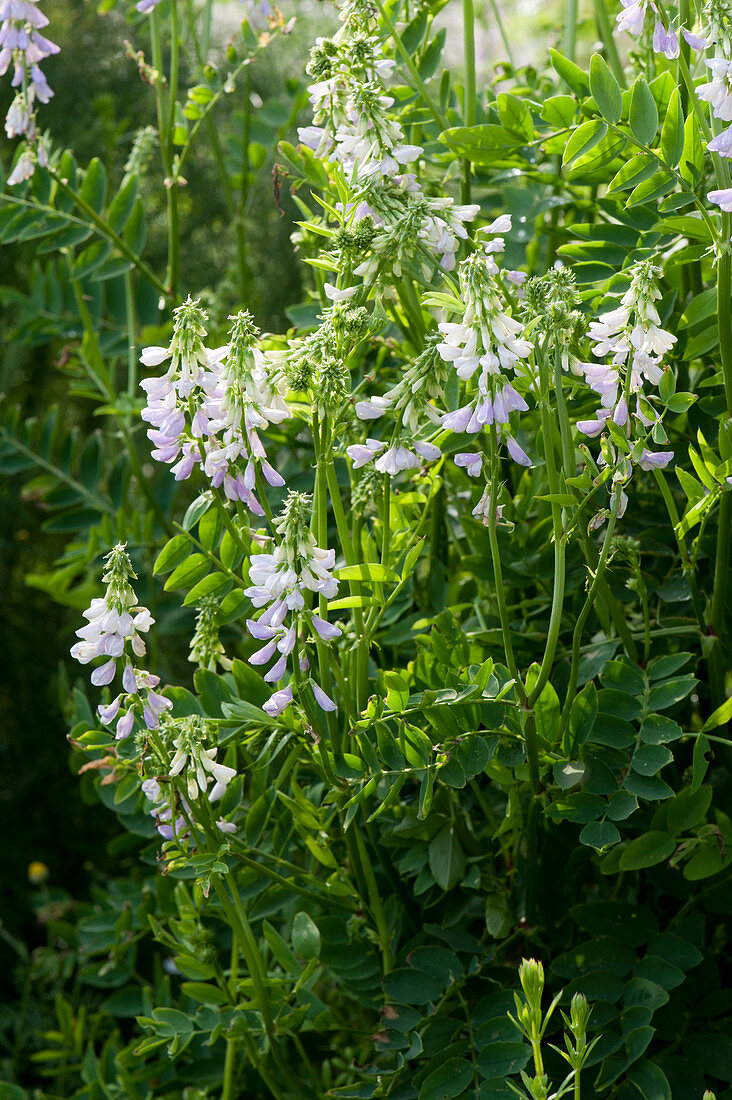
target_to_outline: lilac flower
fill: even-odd
[[[683,28],[682,29],[682,35],[689,46],[696,51],[708,49],[712,43],[705,36],[696,35]]]
[[[181,838],[187,834],[188,826],[184,814],[177,815],[173,820],[175,800],[175,791],[171,787],[169,799],[156,778],[146,778],[141,785],[142,790],[146,798],[153,804],[153,808],[150,812],[156,821],[156,828],[158,832],[164,839],[169,840]],[[191,809],[183,799],[183,807],[187,813]]]
[[[630,436],[632,429],[632,418],[637,419],[646,427],[640,407],[645,382],[657,385],[663,373],[662,361],[677,339],[661,327],[655,303],[662,297],[656,281],[662,270],[649,261],[640,261],[632,270],[630,287],[622,298],[620,307],[601,315],[599,320],[590,324],[589,333],[594,355],[600,358],[612,358],[610,363],[584,365],[585,380],[600,396],[601,409],[595,420],[579,422],[580,430],[591,436],[600,435],[609,417]],[[631,418],[627,396],[635,397],[635,407]]]
[[[171,740],[175,752],[168,766],[168,773],[171,778],[182,774],[184,779],[188,800],[192,802],[201,794],[206,794],[211,802],[215,801],[223,795],[229,782],[236,776],[236,770],[216,761],[217,750],[215,746],[208,748],[204,747],[207,739],[207,722],[198,716],[190,716],[185,718],[169,719],[164,730]],[[214,784],[209,792],[208,787],[212,779]]]
[[[621,0],[623,10],[617,15],[616,20],[618,30],[625,31],[634,36],[639,35],[642,31],[649,0]],[[655,6],[651,4],[652,9],[655,11]]]
[[[399,276],[403,267],[419,264],[425,278],[431,278],[435,257],[444,270],[453,270],[459,241],[467,236],[464,223],[473,219],[479,210],[475,205],[455,206],[451,198],[424,196],[414,173],[404,170],[421,158],[423,147],[408,143],[400,124],[393,115],[394,97],[388,94],[385,84],[394,66],[393,60],[383,56],[382,45],[376,36],[372,12],[365,4],[340,6],[341,29],[333,39],[318,38],[306,70],[313,79],[308,92],[314,115],[313,124],[299,129],[299,138],[316,156],[339,165],[360,196],[358,202],[346,207],[345,213],[355,220],[369,215],[380,230],[373,242],[372,254],[354,270],[369,284],[385,273]]]
[[[451,363],[459,379],[467,383],[467,403],[442,417],[442,426],[452,431],[475,434],[494,424],[499,439],[506,438],[509,452],[516,462],[530,465],[530,460],[514,440],[509,429],[512,413],[529,409],[525,399],[515,388],[509,376],[524,371],[523,363],[530,355],[533,345],[523,337],[523,324],[508,314],[502,300],[502,289],[496,277],[498,271],[491,242],[483,252],[476,252],[460,265],[460,297],[465,306],[460,322],[443,322],[438,325],[444,340],[436,346],[445,363]],[[511,218],[504,216],[487,229],[489,233],[507,232]]]
[[[47,103],[54,94],[40,66],[41,61],[59,52],[59,47],[40,33],[40,29],[48,25],[49,20],[37,5],[37,0],[0,0],[0,75],[4,75],[12,64],[13,70],[12,87],[16,89],[15,97],[8,110],[5,123],[8,138],[25,137],[29,144],[36,146],[35,156],[26,148],[7,181],[11,186],[28,178],[33,174],[35,163],[47,164],[47,152],[37,133],[36,122],[36,102]]]
[[[263,677],[267,683],[281,683],[287,671],[289,659],[296,647],[301,633],[305,631],[305,641],[315,633],[322,642],[331,642],[341,634],[341,629],[306,608],[306,593],[311,592],[327,600],[336,597],[339,583],[330,575],[335,563],[335,552],[318,547],[306,521],[311,501],[309,495],[291,492],[274,527],[282,539],[272,552],[251,556],[249,573],[250,585],[246,591],[256,609],[263,609],[258,618],[247,620],[247,627],[252,637],[266,643],[249,658],[251,664],[264,666],[274,659],[274,663]],[[275,691],[263,708],[272,718],[278,716],[293,701],[293,690],[291,684]],[[335,705],[311,678],[311,685],[317,701],[324,709],[334,709]],[[322,706],[325,699],[331,706]]]
[[[721,211],[729,213],[732,212],[732,187],[727,189],[715,190],[708,193],[707,197],[709,201],[720,206]]]
[[[679,43],[677,36],[672,28],[665,29],[662,23],[658,19],[654,27],[653,40],[653,50],[657,53],[663,53],[666,58],[670,60],[678,58],[680,51]]]
[[[201,431],[206,430],[209,436],[203,469],[215,487],[222,485],[227,498],[242,501],[257,515],[262,515],[263,511],[254,491],[256,480],[256,470],[260,469],[268,484],[278,487],[284,486],[284,478],[269,464],[259,433],[291,416],[291,412],[282,395],[287,385],[280,381],[279,388],[272,385],[272,374],[268,374],[265,356],[256,345],[258,333],[248,312],[241,311],[233,317],[228,346],[221,365],[219,382],[206,399],[200,413]]]
[[[111,725],[117,716],[116,735],[119,740],[129,736],[133,728],[135,713],[139,714],[148,729],[157,729],[161,714],[172,707],[172,702],[153,690],[160,684],[159,677],[134,667],[133,660],[145,656],[146,648],[142,634],[147,633],[154,621],[148,609],[139,605],[131,583],[135,576],[124,544],[119,544],[106,556],[103,580],[108,585],[104,597],[92,599],[90,606],[83,614],[88,623],[75,632],[81,640],[71,648],[71,655],[83,665],[101,657],[107,659],[93,670],[90,680],[94,686],[101,687],[111,684],[118,672],[118,661],[123,663],[122,684],[124,691],[110,703],[99,705],[99,715],[104,725]],[[120,714],[124,702],[125,708]]]
[[[455,455],[454,460],[455,464],[459,467],[465,468],[467,474],[471,477],[479,477],[481,473],[484,456],[480,453],[460,453]]]
[[[717,153],[724,158],[732,158],[732,126],[724,130],[720,134],[707,144],[708,151]]]
[[[663,468],[674,459],[674,451],[664,451],[654,452],[644,449],[638,461],[639,466],[646,471],[658,468]]]
[[[206,315],[191,298],[175,311],[174,335],[170,347],[148,347],[140,358],[146,366],[154,367],[171,360],[166,375],[141,382],[149,398],[141,416],[152,426],[147,435],[154,444],[153,458],[171,465],[175,480],[186,480],[198,465],[216,489],[221,487],[228,499],[242,501],[256,516],[265,514],[255,492],[257,469],[271,486],[283,486],[284,480],[268,461],[259,433],[273,423],[278,423],[292,414],[278,390],[272,386],[263,355],[256,345],[258,333],[248,312],[242,311],[232,318],[229,344],[212,351],[204,346]]]
[[[732,121],[732,60],[718,56],[706,61],[708,67],[711,71],[712,77],[711,81],[698,86],[696,91],[699,98],[710,104],[713,116],[718,119],[728,122]]]

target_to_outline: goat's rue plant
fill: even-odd
[[[91,403],[101,427],[85,438],[53,410],[39,423],[4,414],[0,458],[6,474],[36,472],[29,486],[69,541],[53,575],[34,580],[85,617],[71,655],[91,671],[68,695],[73,759],[86,787],[120,817],[128,876],[110,884],[77,927],[78,981],[96,1022],[71,1044],[62,1026],[36,1060],[54,1095],[85,1097],[511,1097],[692,1097],[732,1095],[731,1001],[724,989],[732,908],[728,628],[732,482],[732,18],[723,0],[568,5],[561,46],[537,67],[503,63],[478,82],[472,0],[347,0],[317,8],[322,27],[278,135],[249,83],[262,49],[301,33],[288,5],[250,4],[240,33],[221,46],[210,0],[101,4],[129,47],[158,122],[139,136],[119,182],[39,130],[55,51],[36,0],[1,2],[0,69],[14,73],[6,133],[21,140],[0,205],[1,240],[36,243],[34,308],[65,318],[66,364],[75,418]],[[235,287],[246,285],[246,199],[259,167],[274,163],[277,195],[286,181],[299,216],[291,238],[307,291],[284,333],[261,333]],[[209,141],[211,184],[226,190],[239,247],[212,291],[185,285],[184,171],[194,142]],[[167,223],[167,267],[159,272],[145,260],[145,201],[155,178],[142,146],[158,145]],[[442,66],[445,14],[463,19],[464,81]],[[580,17],[602,44],[585,69],[574,55]],[[237,140],[222,145],[228,106]]]

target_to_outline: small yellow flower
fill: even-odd
[[[46,864],[40,861],[33,861],[28,866],[27,873],[28,879],[32,885],[36,886],[44,884],[48,880],[50,872]]]

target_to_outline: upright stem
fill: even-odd
[[[566,564],[565,559],[566,552],[561,507],[555,500],[551,504],[554,550],[554,573],[552,603],[546,644],[539,674],[528,701],[529,706],[533,706],[549,678],[559,638],[564,601]],[[542,354],[540,365],[542,380],[541,415],[542,433],[550,492],[553,496],[561,491],[556,465],[554,438],[554,428],[548,405],[549,389],[548,366]],[[558,383],[561,391],[561,371]]]
[[[180,235],[179,228],[178,187],[173,171],[172,124],[177,93],[178,69],[178,23],[177,0],[171,0],[171,64],[169,98],[166,109],[165,81],[160,27],[161,13],[159,8],[155,8],[150,15],[151,50],[153,66],[159,74],[155,84],[159,138],[164,171],[168,221],[168,264],[166,276],[166,291],[173,298],[177,298]]]
[[[596,26],[606,54],[608,64],[621,88],[626,88],[625,74],[613,35],[606,0],[593,0]]]
[[[232,1037],[226,1039],[226,1051],[225,1056],[221,1100],[234,1100],[234,1063],[236,1048],[236,1039]],[[232,1004],[236,1004],[236,983],[238,971],[238,958],[239,950],[237,938],[234,934],[232,942],[232,947],[230,959],[230,993]]]
[[[262,975],[262,963],[259,951],[235,885],[230,894],[226,887],[217,877],[213,877],[212,882],[246,963],[254,988],[257,1003],[271,1047],[274,1049],[277,1043],[272,1014],[266,989]]]
[[[578,14],[578,0],[566,0],[565,13],[564,42],[564,52],[568,59],[575,62],[576,42],[576,29]]]
[[[465,66],[464,112],[465,125],[469,127],[475,125],[476,111],[475,39],[474,28],[475,16],[473,0],[463,0],[463,43]],[[466,158],[463,163],[462,204],[469,204],[471,200],[471,161]]]
[[[249,290],[249,276],[248,269],[245,212],[249,191],[249,154],[251,107],[251,68],[246,68],[243,110],[244,117],[242,139],[242,178],[236,222],[237,228],[237,243],[240,293],[242,300],[246,300]]]
[[[488,523],[489,540],[494,576],[494,582],[506,662],[515,684],[516,694],[522,703],[526,700],[526,692],[519,673],[513,650],[512,635],[504,586],[496,531],[498,488],[498,471],[497,440],[495,426],[491,425],[489,441],[491,479],[489,525]]]
[[[573,638],[570,674],[570,679],[566,694],[565,701],[560,718],[559,733],[559,740],[561,740],[568,723],[572,705],[576,692],[579,669],[582,633],[604,575],[610,550],[616,522],[616,515],[611,513],[608,523],[598,564],[584,604],[576,623]]]

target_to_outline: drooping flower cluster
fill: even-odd
[[[423,147],[407,142],[401,126],[391,113],[395,100],[386,91],[385,82],[394,67],[394,61],[384,56],[383,45],[374,33],[373,9],[366,3],[344,3],[340,8],[341,28],[333,39],[318,39],[307,69],[314,82],[309,89],[315,124],[299,129],[300,140],[319,157],[340,166],[357,198],[343,208],[349,228],[368,218],[378,231],[373,238],[371,254],[354,271],[370,285],[380,273],[400,276],[403,269],[413,268],[424,278],[430,278],[436,258],[444,270],[452,270],[460,240],[466,237],[465,223],[473,219],[480,208],[475,205],[455,206],[451,198],[424,195],[415,174],[404,170],[420,158]]]
[[[671,25],[665,27],[661,20],[659,10],[653,0],[621,0],[622,9],[616,18],[617,27],[618,31],[625,31],[632,36],[636,37],[642,35],[648,8],[652,11],[655,17],[652,44],[653,51],[664,55],[669,61],[679,57],[680,48],[677,34]]]
[[[585,380],[600,397],[600,406],[594,419],[577,423],[578,430],[591,437],[603,436],[601,462],[617,464],[613,494],[619,494],[618,516],[622,516],[628,501],[621,485],[630,477],[634,464],[645,470],[664,467],[674,458],[673,451],[653,451],[645,445],[649,436],[665,442],[659,413],[650,402],[646,384],[655,387],[661,379],[664,369],[663,360],[677,339],[662,328],[655,303],[662,297],[657,282],[663,271],[650,260],[642,260],[631,269],[631,282],[618,307],[600,316],[599,320],[590,323],[589,332],[593,353],[597,358],[610,359],[609,363],[585,364]],[[611,421],[627,440],[627,452],[619,457],[611,440],[603,434]]]
[[[585,365],[585,380],[600,395],[601,401],[596,420],[579,422],[578,426],[583,433],[590,436],[598,436],[609,418],[632,438],[634,420],[644,429],[651,428],[658,418],[649,418],[647,401],[641,405],[644,395],[644,382],[656,387],[664,371],[663,360],[677,338],[662,328],[655,303],[662,297],[657,282],[663,270],[646,259],[632,268],[630,287],[623,296],[619,307],[601,315],[598,321],[590,322],[589,333],[595,357],[603,359],[610,357],[610,363],[590,364]],[[655,465],[664,465],[673,455],[669,452],[661,452],[667,458],[649,456],[644,459]]]
[[[300,646],[313,638],[313,630],[321,641],[330,642],[342,634],[340,629],[306,607],[306,593],[311,592],[327,600],[336,597],[339,583],[330,575],[335,563],[335,551],[318,547],[307,522],[311,505],[311,496],[290,491],[274,527],[281,540],[271,553],[252,555],[250,562],[250,587],[245,590],[256,609],[264,609],[257,619],[246,620],[251,637],[266,644],[249,659],[253,665],[265,665],[275,658],[275,662],[264,676],[266,683],[279,684],[287,673],[289,656],[296,650],[296,678],[308,668],[307,658]],[[270,716],[278,716],[293,701],[293,686],[291,682],[275,691],[263,708]],[[324,710],[334,710],[337,706],[311,676],[309,683],[318,705]]]
[[[521,373],[522,363],[532,353],[533,345],[523,337],[523,324],[509,314],[494,254],[502,250],[503,240],[491,241],[482,251],[477,251],[459,265],[460,298],[464,306],[460,322],[442,322],[438,325],[444,339],[437,346],[442,359],[453,366],[459,378],[466,383],[465,404],[442,416],[442,426],[454,432],[476,434],[494,425],[498,441],[504,441],[513,460],[522,465],[531,465],[530,459],[515,440],[511,430],[511,413],[529,409],[525,399],[515,388],[512,380]],[[509,216],[503,216],[486,229],[488,235],[499,235],[508,231],[511,221]],[[477,476],[480,470],[479,455],[466,455],[462,464],[473,466],[470,472]]]
[[[236,769],[217,761],[218,747],[211,743],[211,723],[197,714],[183,717],[163,716],[154,744],[145,742],[142,760],[148,775],[142,784],[143,792],[153,805],[150,813],[155,819],[158,833],[166,839],[180,839],[188,833],[188,821],[195,818],[193,805],[199,796],[206,796],[211,804],[223,797],[229,784],[236,775]],[[235,831],[235,826],[221,817],[216,825],[224,832]],[[181,793],[172,781],[179,775],[186,793]]]
[[[131,583],[136,577],[124,544],[117,544],[106,557],[103,581],[108,585],[104,597],[93,599],[89,608],[83,613],[88,623],[75,632],[81,640],[71,648],[71,655],[84,666],[98,658],[106,659],[92,671],[91,681],[94,686],[102,687],[111,684],[118,672],[117,663],[123,663],[122,682],[123,691],[110,703],[99,705],[99,714],[103,723],[108,726],[116,719],[116,738],[121,739],[130,735],[137,713],[149,730],[157,728],[161,714],[173,705],[156,690],[160,682],[159,677],[134,666],[134,659],[145,656],[146,648],[142,634],[147,633],[154,621],[148,609],[139,605]]]
[[[147,347],[140,359],[149,368],[170,361],[166,375],[141,382],[149,398],[141,417],[152,425],[147,435],[154,444],[153,458],[171,464],[176,480],[186,480],[198,465],[216,489],[221,487],[229,499],[242,501],[256,516],[264,514],[255,492],[257,469],[273,487],[285,484],[282,478],[269,463],[258,432],[292,415],[281,395],[272,384],[264,355],[256,345],[258,332],[245,310],[233,317],[228,345],[210,351],[205,345],[207,316],[196,301],[189,299],[175,311],[174,334],[169,347]]]
[[[46,58],[59,52],[59,47],[39,32],[50,22],[38,6],[38,0],[0,0],[0,75],[4,75],[12,65],[13,70],[12,85],[16,92],[6,116],[5,128],[8,138],[23,137],[28,143],[7,181],[12,186],[32,176],[37,162],[45,166],[48,162],[47,151],[37,132],[36,121],[36,103],[47,103],[54,94],[40,66]]]
[[[355,444],[347,448],[347,453],[357,470],[376,458],[374,465],[379,472],[393,475],[403,470],[419,467],[424,460],[433,461],[441,455],[440,448],[427,440],[417,438],[426,426],[434,427],[440,425],[440,413],[434,402],[443,398],[447,368],[436,346],[436,340],[432,339],[422,353],[406,371],[400,381],[383,395],[377,395],[356,404],[356,414],[360,419],[369,421],[387,417],[394,423],[390,442],[367,438],[363,444]]]

